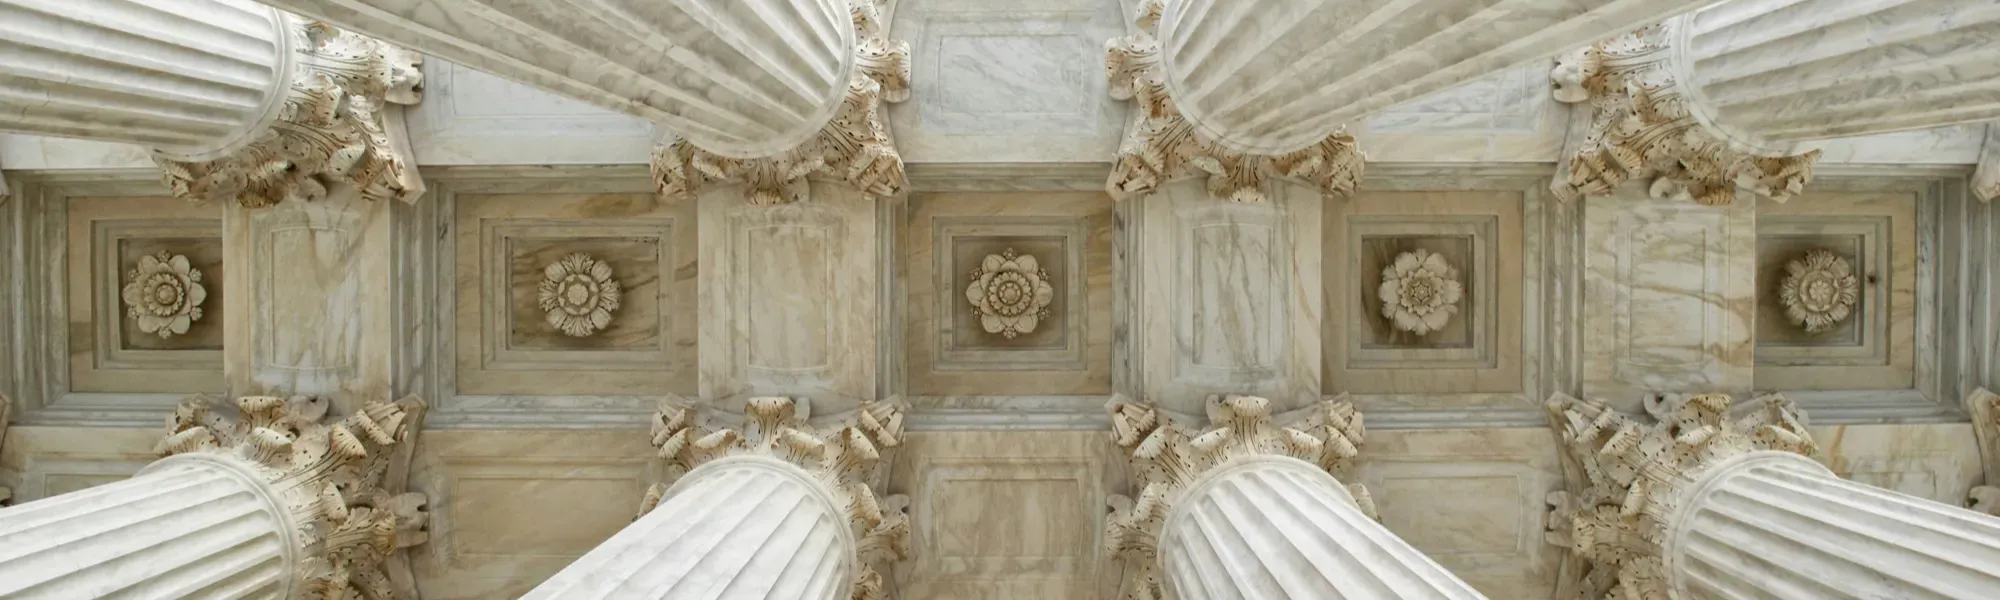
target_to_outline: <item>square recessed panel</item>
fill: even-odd
[[[1367,329],[1360,342],[1363,349],[1412,348],[1472,348],[1474,344],[1474,322],[1477,312],[1466,309],[1478,306],[1483,299],[1474,296],[1479,290],[1473,284],[1479,274],[1470,271],[1476,264],[1475,237],[1470,235],[1444,236],[1423,236],[1363,235],[1357,264],[1359,274],[1374,274],[1372,281],[1355,289],[1361,302],[1361,322]],[[1441,281],[1459,286],[1458,300],[1441,306],[1448,315],[1441,328],[1431,329],[1421,334],[1397,325],[1392,315],[1411,311],[1401,310],[1400,303],[1392,304],[1384,301],[1380,292],[1385,282],[1398,277],[1394,267],[1407,255],[1413,263],[1420,257],[1438,257],[1424,260],[1442,260],[1450,271]],[[1445,297],[1444,289],[1431,287],[1432,281],[1427,277],[1411,282],[1425,288],[1418,295]]]
[[[660,236],[554,238],[525,235],[504,240],[508,260],[509,322],[506,348],[518,350],[662,350],[664,339],[661,323],[661,266],[667,250]],[[611,320],[601,328],[561,327],[577,320],[587,321],[592,308],[604,305],[615,283],[616,308],[607,310]],[[610,277],[602,282],[587,272],[573,282],[570,265],[603,265],[609,269]],[[553,284],[556,317],[542,301],[544,283]],[[551,280],[548,274],[552,267],[559,275]]]
[[[636,397],[694,392],[695,244],[691,206],[649,194],[606,193],[598,194],[457,193],[446,191],[456,223],[455,276],[457,395],[438,410],[503,411],[566,409],[589,410],[637,410],[647,404]],[[609,322],[589,320],[593,284],[601,303],[606,283],[618,283],[618,307],[608,311]],[[553,264],[559,280],[551,287],[559,317],[553,321],[541,301],[541,290]],[[564,259],[580,253],[583,278],[574,278]],[[609,268],[609,277],[601,281],[588,268],[592,262]],[[589,396],[609,396],[617,400],[595,400]]]
[[[119,221],[101,221],[96,224],[100,235],[109,236],[116,266],[108,265],[116,275],[112,301],[118,303],[110,312],[120,315],[119,326],[112,331],[116,350],[198,350],[221,351],[223,342],[223,282],[222,243],[219,237],[136,237],[132,225],[144,226],[143,222]],[[166,336],[158,335],[161,330],[147,332],[124,299],[124,288],[134,283],[132,275],[146,256],[157,258],[165,256],[170,265],[175,257],[185,258],[190,267],[189,284],[201,286],[200,319],[192,320],[185,332]],[[170,296],[192,301],[192,286],[182,285],[175,277],[166,287],[139,282],[137,289],[162,298]],[[203,223],[191,223],[195,230],[203,229]]]
[[[1070,264],[1081,255],[1071,256],[1071,236],[948,235],[952,267],[957,267],[956,278],[943,279],[957,295],[941,294],[950,305],[953,323],[946,351],[982,349],[1043,349],[1066,350],[1080,347],[1069,330],[1069,296],[1080,283],[1069,278]],[[1043,286],[1048,290],[1046,302],[1039,297]],[[980,304],[973,304],[974,295],[981,297]]]
[[[1823,233],[1767,234],[1758,237],[1757,274],[1758,305],[1757,338],[1760,351],[1773,359],[1786,354],[1781,348],[1812,347],[1863,347],[1870,336],[1864,334],[1879,323],[1880,317],[1868,314],[1880,308],[1882,301],[1871,297],[1886,293],[1887,288],[1872,270],[1881,263],[1870,251],[1886,249],[1877,241],[1886,230],[1886,218],[1873,224],[1857,223],[1864,230],[1855,232],[1827,231]],[[1790,264],[1803,261],[1813,251],[1830,252],[1848,265],[1856,278],[1857,292],[1847,317],[1820,331],[1807,331],[1802,323],[1792,319],[1781,298],[1781,288],[1792,276]],[[1886,348],[1879,347],[1856,354],[1856,358],[1864,358],[1877,365],[1886,358]]]
[[[1918,388],[1917,334],[1919,292],[1929,293],[1919,281],[1923,270],[1933,267],[1918,262],[1918,197],[1911,192],[1837,191],[1812,192],[1797,203],[1760,203],[1757,207],[1755,357],[1754,385],[1758,388],[1792,391],[1909,390]],[[1779,291],[1789,272],[1786,265],[1815,249],[1828,250],[1847,262],[1858,282],[1854,302],[1848,316],[1825,331],[1809,332],[1789,317]]]
[[[222,346],[224,317],[221,208],[213,206],[196,206],[169,198],[143,197],[81,197],[67,199],[70,345],[69,392],[170,394],[215,391],[221,388]],[[163,252],[169,265],[175,257],[185,257],[190,270],[184,275],[172,269],[147,274],[136,290],[151,298],[171,298],[199,312],[188,311],[185,331],[177,332],[174,323],[147,332],[124,300],[124,290],[144,256],[160,257]],[[197,298],[193,288],[200,286],[199,302],[189,303]]]
[[[1107,196],[1097,193],[1034,194],[969,193],[917,195],[910,202],[905,282],[909,293],[905,351],[910,392],[921,396],[1091,394],[1108,392],[1111,207]],[[1035,301],[1042,286],[1046,286],[1046,304]],[[985,307],[973,304],[974,289]]]

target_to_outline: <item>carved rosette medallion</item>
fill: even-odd
[[[753,158],[735,158],[709,153],[682,139],[665,140],[655,146],[651,165],[659,193],[689,198],[710,184],[739,182],[745,185],[746,202],[756,205],[773,205],[794,202],[807,197],[807,176],[818,174],[840,179],[856,189],[878,196],[900,195],[907,184],[904,165],[890,135],[882,102],[898,103],[909,99],[911,72],[909,43],[887,38],[887,24],[880,20],[881,9],[892,0],[853,0],[850,17],[859,35],[855,70],[843,102],[827,125],[810,141],[778,155]]]
[[[786,397],[757,397],[747,400],[743,426],[736,428],[709,428],[698,405],[678,399],[663,403],[652,424],[652,442],[666,466],[666,482],[649,487],[642,501],[641,516],[655,509],[675,481],[694,469],[716,459],[733,456],[762,456],[785,460],[812,475],[846,512],[858,549],[852,598],[856,600],[880,600],[886,597],[888,565],[911,557],[911,528],[904,512],[908,498],[895,495],[881,500],[869,482],[877,480],[887,463],[882,454],[902,444],[902,407],[890,402],[868,402],[835,427],[820,429],[808,424],[809,404]]]
[[[1118,100],[1133,100],[1136,105],[1115,159],[1106,190],[1117,199],[1144,196],[1172,179],[1205,175],[1210,196],[1235,202],[1260,202],[1265,199],[1264,184],[1269,178],[1288,177],[1308,181],[1327,196],[1344,197],[1352,193],[1362,173],[1364,157],[1352,137],[1342,129],[1305,148],[1280,155],[1255,155],[1232,151],[1203,136],[1182,115],[1166,89],[1159,44],[1155,36],[1165,4],[1163,0],[1145,0],[1140,7],[1134,34],[1110,39],[1106,44],[1106,72],[1110,82],[1109,93]]]
[[[203,285],[201,271],[192,266],[186,257],[162,250],[155,255],[141,256],[137,265],[128,273],[121,295],[129,316],[135,319],[142,332],[155,334],[164,339],[187,333],[192,323],[201,319],[203,315],[201,304],[205,301],[207,293]]]
[[[177,196],[203,202],[234,202],[246,207],[270,206],[287,199],[314,200],[324,197],[332,183],[357,186],[364,198],[414,200],[422,190],[414,164],[400,140],[394,139],[386,112],[391,104],[412,105],[419,101],[421,54],[363,36],[337,29],[325,23],[287,16],[298,53],[291,87],[276,121],[257,136],[248,146],[219,159],[200,162],[183,162],[156,155],[167,185]]]
[[[1463,287],[1456,269],[1447,263],[1442,256],[1422,249],[1399,254],[1391,265],[1384,268],[1378,292],[1383,305],[1382,313],[1397,329],[1421,335],[1442,329],[1449,321],[1463,298]]]
[[[1705,471],[1731,457],[1763,449],[1809,455],[1817,451],[1803,418],[1790,402],[1776,396],[1765,396],[1759,411],[1743,417],[1731,417],[1731,397],[1719,394],[1697,395],[1657,412],[1657,423],[1641,424],[1598,401],[1573,399],[1559,394],[1545,405],[1563,441],[1566,459],[1582,473],[1585,486],[1552,495],[1548,541],[1567,547],[1584,568],[1579,580],[1587,597],[1611,600],[1644,600],[1668,598],[1662,553],[1674,518],[1682,507],[1686,493]]]
[[[1054,297],[1054,290],[1047,270],[1041,269],[1035,256],[1018,254],[1011,247],[1000,253],[986,256],[979,267],[971,272],[972,283],[965,292],[985,332],[999,334],[1009,339],[1034,331],[1041,320],[1050,317],[1049,307]]]
[[[310,600],[365,598],[387,600],[403,597],[385,571],[392,552],[427,541],[426,497],[420,493],[393,493],[385,476],[406,459],[409,432],[423,415],[424,403],[413,396],[393,403],[372,399],[351,416],[328,423],[329,400],[324,398],[249,396],[236,399],[233,409],[208,396],[195,396],[181,403],[169,423],[169,433],[155,449],[164,456],[204,452],[221,459],[247,461],[289,508],[304,559],[298,569],[303,597]]]
[[[1837,253],[1823,248],[1817,248],[1786,264],[1787,277],[1780,282],[1779,295],[1788,319],[1808,332],[1816,333],[1828,330],[1850,317],[1859,298],[1859,280],[1848,261]]]
[[[1207,402],[1208,426],[1199,430],[1174,421],[1179,418],[1152,405],[1131,402],[1120,395],[1106,405],[1111,417],[1113,440],[1127,460],[1134,478],[1143,486],[1137,499],[1121,496],[1111,497],[1112,510],[1105,527],[1105,549],[1124,563],[1127,598],[1161,599],[1158,540],[1167,516],[1192,484],[1209,470],[1240,459],[1257,456],[1282,456],[1303,460],[1335,475],[1353,468],[1365,432],[1361,417],[1352,405],[1340,400],[1326,400],[1312,407],[1303,419],[1289,427],[1274,423],[1268,400],[1253,395],[1211,396]],[[1361,510],[1372,517],[1376,510],[1365,488],[1355,483],[1346,487]]]
[[[1555,182],[1556,195],[1571,200],[1587,195],[1607,195],[1628,179],[1650,179],[1649,192],[1655,198],[1676,197],[1714,206],[1733,203],[1739,185],[1780,203],[1802,190],[1812,177],[1818,150],[1795,156],[1769,157],[1752,155],[1732,149],[1721,138],[1705,130],[1690,113],[1683,92],[1669,68],[1668,24],[1649,26],[1561,56],[1551,73],[1555,100],[1571,103],[1588,102],[1594,118],[1575,156],[1568,157],[1567,176]]]
[[[613,312],[620,308],[621,290],[609,264],[582,253],[572,253],[546,266],[538,291],[539,304],[546,313],[548,324],[568,335],[575,337],[587,337],[607,327],[613,319]]]

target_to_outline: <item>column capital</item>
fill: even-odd
[[[1655,197],[1677,197],[1715,206],[1734,202],[1739,186],[1782,203],[1810,182],[1819,150],[1793,155],[1765,155],[1755,153],[1700,119],[1700,89],[1686,84],[1685,59],[1676,60],[1676,32],[1685,26],[1677,19],[1636,30],[1560,56],[1551,73],[1555,99],[1592,112],[1587,134],[1568,161],[1567,178],[1554,183],[1559,198],[1608,194],[1628,179],[1647,179],[1649,192]]]
[[[236,202],[246,207],[271,206],[291,197],[310,201],[324,197],[330,185],[354,185],[370,200],[390,198],[414,201],[424,190],[402,128],[401,106],[418,103],[422,78],[419,53],[294,15],[282,14],[291,54],[284,57],[290,81],[275,118],[251,134],[248,143],[217,158],[187,157],[155,151],[155,161],[163,168],[166,185],[178,196],[198,201]]]
[[[1165,7],[1165,0],[1143,0],[1130,35],[1109,39],[1106,44],[1106,75],[1110,81],[1109,92],[1112,98],[1136,102],[1105,187],[1114,198],[1125,199],[1146,195],[1168,181],[1190,176],[1207,176],[1209,195],[1235,202],[1264,202],[1263,184],[1270,178],[1291,177],[1306,180],[1328,196],[1343,197],[1353,192],[1360,179],[1365,158],[1351,135],[1342,127],[1304,148],[1272,156],[1234,151],[1200,130],[1183,115],[1168,91],[1157,32]]]
[[[911,72],[909,43],[889,38],[883,7],[892,0],[852,0],[851,21],[858,38],[855,48],[855,67],[844,97],[832,117],[811,140],[778,154],[753,158],[737,158],[702,150],[686,139],[669,136],[656,145],[651,164],[659,193],[690,198],[708,186],[729,183],[745,184],[746,201],[759,206],[796,202],[808,196],[806,177],[817,174],[838,178],[854,188],[878,196],[899,196],[908,186],[904,166],[889,129],[883,102],[899,103],[909,99]]]
[[[1760,397],[1756,412],[1733,416],[1729,395],[1703,394],[1672,402],[1656,411],[1657,422],[1644,425],[1599,401],[1556,395],[1545,404],[1572,472],[1571,490],[1552,495],[1549,542],[1566,547],[1587,566],[1577,578],[1592,597],[1664,598],[1670,581],[1666,561],[1673,529],[1702,479],[1733,461],[1771,451],[1807,456],[1817,451],[1802,413],[1786,399],[1775,395]]]
[[[1361,415],[1344,398],[1324,401],[1284,416],[1285,425],[1273,419],[1268,399],[1234,394],[1209,397],[1207,402],[1208,424],[1200,430],[1177,422],[1194,421],[1118,395],[1107,406],[1111,419],[1113,440],[1129,462],[1134,478],[1143,486],[1137,499],[1114,495],[1105,533],[1106,550],[1125,563],[1125,589],[1144,598],[1161,598],[1162,573],[1160,543],[1165,528],[1179,501],[1213,475],[1246,463],[1275,460],[1286,462],[1300,461],[1328,474],[1343,473],[1353,466],[1365,433]],[[1361,485],[1347,485],[1344,491],[1362,513],[1374,516],[1374,503]]]
[[[1972,510],[1986,514],[2000,516],[2000,395],[1983,388],[1976,388],[1965,398],[1965,408],[1971,414],[1973,428],[1981,454],[1984,478],[1983,483],[1970,489],[1965,505]]]
[[[810,425],[810,405],[806,400],[782,397],[759,397],[748,399],[741,427],[710,427],[700,405],[671,397],[654,416],[651,442],[667,465],[667,481],[649,488],[641,504],[641,516],[653,510],[663,500],[701,479],[703,467],[725,459],[759,457],[787,463],[818,484],[818,491],[833,500],[832,505],[846,508],[855,566],[850,594],[840,596],[869,600],[886,597],[888,565],[911,556],[911,529],[904,510],[909,500],[898,495],[880,499],[871,485],[879,477],[885,452],[902,445],[903,408],[895,401],[869,402],[851,413],[833,416],[830,426]]]
[[[404,469],[397,463],[407,459],[408,436],[425,411],[424,402],[412,396],[392,403],[374,399],[345,419],[329,420],[330,399],[318,397],[245,396],[228,403],[208,396],[194,396],[181,403],[169,423],[169,433],[155,448],[166,458],[156,466],[183,460],[223,461],[239,465],[260,477],[279,503],[286,507],[299,560],[293,567],[300,598],[397,598],[403,596],[389,575],[392,553],[427,541],[426,497],[419,493],[396,493],[400,486],[388,479]]]

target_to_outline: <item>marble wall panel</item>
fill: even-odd
[[[878,261],[882,251],[876,199],[836,183],[812,182],[809,200],[776,206],[756,206],[745,203],[738,187],[730,186],[702,192],[698,206],[701,268],[699,278],[700,327],[699,394],[704,401],[733,404],[755,395],[791,395],[811,398],[817,413],[828,414],[854,409],[861,401],[877,399],[881,306],[877,304],[885,272]]]
[[[908,360],[906,394],[919,397],[1002,395],[1105,395],[1110,393],[1110,329],[1112,201],[1100,192],[1065,193],[921,193],[910,198],[904,230],[905,354]],[[1034,257],[1039,274],[1022,273],[1022,301],[999,296],[1014,293],[1012,274],[1021,264],[1021,257]],[[1047,304],[1038,304],[1033,296],[1036,281],[1048,285]],[[1012,315],[1017,304],[1026,314],[1039,314],[1027,332],[1025,321]],[[970,290],[978,285],[985,307],[973,303]],[[1011,250],[1017,258],[1010,263],[1004,255]],[[988,314],[998,331],[987,328]],[[996,296],[986,299],[988,286]]]
[[[1970,489],[1983,480],[1980,452],[1971,425],[1964,423],[1937,423],[1900,425],[1825,425],[1811,427],[1810,432],[1821,451],[1815,458],[1844,478],[1952,505],[1962,505]]]
[[[1712,207],[1672,198],[1651,198],[1635,186],[1626,186],[1613,196],[1589,198],[1585,212],[1583,392],[1631,412],[1640,411],[1642,397],[1652,393],[1748,392],[1752,384],[1756,243],[1755,203],[1742,201],[1730,206]]]
[[[1553,588],[1563,550],[1546,543],[1542,535],[1546,516],[1545,495],[1564,486],[1554,439],[1545,429],[1504,429],[1371,432],[1356,479],[1367,486],[1388,529],[1491,598],[1546,598]]]
[[[1103,431],[997,432],[912,432],[899,452],[889,480],[892,493],[910,494],[915,558],[899,570],[902,598],[1008,599],[1013,598],[1108,599],[1114,595],[1116,570],[1101,548],[1107,491],[1113,483],[1112,447]]]
[[[891,108],[888,113],[905,162],[1100,162],[1113,155],[1123,123],[1124,107],[1108,95],[1101,48],[1107,39],[1124,33],[1124,17],[1118,0],[1031,0],[1000,5],[976,0],[901,0],[890,36],[909,41],[912,47],[912,101]]]
[[[516,598],[614,534],[635,516],[648,482],[647,462],[654,454],[643,434],[570,431],[489,431],[451,430],[426,432],[411,469],[411,490],[430,495],[431,541],[411,550],[411,566],[424,599]]]
[[[1318,330],[1321,322],[1321,197],[1311,189],[1288,182],[1276,183],[1267,203],[1230,203],[1210,197],[1200,179],[1167,184],[1148,197],[1133,200],[1135,217],[1126,220],[1126,296],[1130,384],[1139,396],[1184,413],[1201,415],[1206,397],[1218,393],[1263,394],[1287,410],[1317,399],[1321,382],[1321,345],[1313,336],[1299,333]]]
[[[1555,162],[1565,134],[1568,107],[1552,100],[1548,79],[1549,67],[1539,61],[1499,72],[1386,109],[1348,127],[1372,162]]]
[[[0,487],[11,487],[12,499],[7,503],[15,505],[128,478],[158,457],[151,449],[163,432],[158,428],[35,426],[16,425],[5,429],[5,439],[0,441]]]
[[[647,161],[658,131],[644,119],[607,110],[433,57],[426,57],[422,65],[424,101],[407,111],[408,132],[414,154],[424,165],[638,164]]]

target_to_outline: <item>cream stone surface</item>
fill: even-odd
[[[0,394],[0,504],[143,502],[167,422],[208,423],[175,407],[188,394],[329,394],[331,409],[297,432],[355,417],[371,401],[410,397],[401,443],[365,461],[384,488],[323,504],[354,553],[383,557],[380,600],[552,597],[619,597],[615,587],[671,583],[757,597],[845,583],[881,599],[1122,599],[1150,571],[1183,597],[1326,597],[1363,573],[1393,573],[1423,596],[1603,600],[1614,577],[1573,548],[1659,548],[1629,518],[1669,499],[1662,490],[1596,484],[1577,447],[1623,456],[1812,438],[1810,456],[1730,474],[1673,563],[1694,574],[1730,571],[1788,599],[1835,597],[1812,580],[1893,597],[1982,597],[1924,585],[1991,572],[1988,515],[1999,514],[2000,390],[1999,212],[1981,199],[1999,162],[1982,111],[1996,8],[1974,0],[1731,0],[1708,9],[1696,72],[1755,73],[1802,88],[1757,121],[1760,81],[1705,80],[1721,121],[1784,126],[1819,149],[1812,178],[1781,204],[1729,179],[1730,206],[1702,206],[1636,181],[1581,199],[1554,185],[1599,124],[1549,58],[1695,7],[1625,1],[1164,2],[1150,55],[1137,0],[560,2],[547,11],[476,1],[282,0],[435,55],[370,53],[353,64],[407,101],[403,178],[307,178],[326,189],[261,207],[177,199],[148,146],[1,133]],[[186,91],[256,88],[256,59],[220,83],[203,50],[258,58],[257,36],[215,43],[235,19],[136,29],[144,19],[116,11],[97,14],[101,42],[0,27],[0,45],[50,47],[66,60],[156,43]],[[1147,499],[1147,483],[1176,479],[1142,452],[1228,457],[1242,439],[1267,439],[1261,451],[1334,458],[1306,469],[1253,469],[1203,490],[1184,516]],[[203,315],[164,339],[130,315],[121,289],[143,258],[168,253],[202,273]],[[1784,266],[1813,248],[1837,253],[1853,267],[1858,289],[1848,318],[1808,333],[1785,315]],[[1243,143],[1277,143],[1283,125],[1346,127],[1318,150],[1271,161],[1189,145],[1186,109],[1243,120]],[[797,129],[828,145],[723,162],[691,152],[663,195],[654,152],[701,136],[689,123],[741,136]],[[256,6],[231,0],[0,1],[29,23],[118,7]],[[1264,396],[1282,429],[1201,431],[1211,395]],[[1916,79],[1866,75],[1895,101],[1860,99],[1808,74],[1847,60],[1919,70]],[[617,282],[619,306],[552,322],[541,286],[570,255],[588,255],[550,288],[558,312]],[[743,427],[745,409],[772,395],[803,399],[809,419]],[[44,539],[130,549],[139,534],[57,526]],[[752,447],[791,465],[713,478],[725,456]],[[237,124],[252,96],[231,91],[187,137]],[[158,93],[76,113],[86,123],[126,123],[118,108],[188,99]],[[1229,551],[1210,562],[1132,561],[1138,547]],[[219,557],[186,540],[141,550],[199,567]],[[1675,412],[1694,396],[1720,391],[1744,405],[1725,415]],[[35,568],[34,580],[117,583],[109,570]],[[1436,281],[1397,275],[1396,258],[1421,253],[1445,264]],[[1697,117],[1672,114],[1645,144],[1684,145]],[[1545,403],[1556,395],[1604,401],[1579,424]],[[1403,306],[1452,306],[1418,332],[1395,319]],[[1138,414],[1106,409],[1115,400],[1187,427],[1177,440]],[[851,102],[823,115],[806,100],[823,83]],[[1905,513],[1952,531],[1858,524]],[[357,422],[335,461],[380,441]],[[1327,563],[1345,547],[1408,560]],[[1113,173],[1168,176],[1106,193]],[[1790,400],[1775,414],[1747,405],[1772,392]],[[175,532],[205,532],[197,519],[167,518]],[[678,9],[720,10],[692,27]],[[737,46],[663,49],[694,38]],[[0,588],[15,579],[2,542]]]

